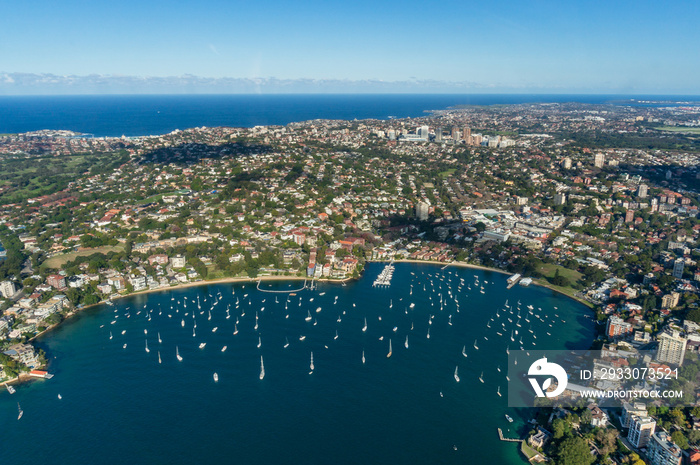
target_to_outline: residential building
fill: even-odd
[[[429,206],[427,203],[423,202],[419,202],[416,207],[416,216],[420,221],[424,221],[428,219],[429,211]]]
[[[47,284],[48,284],[54,288],[59,290],[67,288],[66,287],[66,282],[65,277],[59,275],[53,274],[55,275],[49,275],[47,278]]]
[[[661,307],[664,309],[673,308],[677,306],[679,302],[680,296],[679,292],[672,292],[671,294],[667,294],[662,297]]]
[[[15,283],[11,281],[4,281],[0,282],[0,295],[1,295],[5,298],[11,298],[16,292],[17,291]]]
[[[633,325],[624,321],[620,317],[616,316],[611,316],[607,322],[606,330],[606,334],[609,338],[614,340],[623,338],[631,334],[633,330]]]
[[[672,276],[680,280],[682,278],[685,265],[685,261],[681,258],[679,258],[674,261]]]
[[[651,435],[647,449],[647,457],[652,465],[681,465],[682,461],[682,452],[680,448],[671,441],[670,435],[662,431]]]
[[[625,402],[622,408],[621,423],[623,428],[629,428],[632,416],[646,416],[647,412],[646,405],[642,403],[634,403],[632,404]]]
[[[687,339],[677,328],[668,328],[657,336],[658,344],[656,360],[677,365],[682,365],[684,358],[687,343]]]
[[[180,269],[185,267],[186,265],[186,260],[184,256],[179,254],[175,256],[170,258],[170,263],[172,268],[175,269]]]
[[[555,194],[554,201],[555,205],[564,205],[566,202],[566,193],[560,192],[562,193],[559,193]]]
[[[601,153],[598,153],[594,155],[594,166],[597,168],[602,168],[604,167],[605,159],[605,155]]]
[[[638,449],[641,448],[646,447],[655,431],[656,421],[648,416],[641,416],[633,415],[630,420],[630,428],[628,434],[628,439],[633,446]]]
[[[640,184],[638,188],[638,190],[637,194],[639,198],[646,198],[648,195],[648,186],[645,184]]]

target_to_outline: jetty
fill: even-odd
[[[393,275],[395,268],[393,264],[393,259],[382,271],[373,283],[373,287],[380,286],[390,286]]]
[[[521,276],[518,272],[507,279],[507,289],[511,289],[521,278]]]
[[[500,427],[498,429],[497,427],[499,438],[502,441],[510,442],[514,442],[521,443],[525,441],[523,439],[509,438],[504,437],[502,431]]]

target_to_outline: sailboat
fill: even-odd
[[[456,381],[456,382],[460,382],[460,379],[458,375],[458,366],[455,368],[454,377]]]
[[[367,320],[365,316],[364,321],[364,325],[362,329],[363,332],[366,332],[367,328]]]
[[[259,335],[259,341],[257,347],[258,348],[262,347],[261,346],[261,338]]]
[[[315,370],[313,359],[313,352],[311,352],[310,361],[310,369],[313,373],[314,368]]]
[[[307,313],[307,318],[306,316],[305,321],[307,321],[307,322],[312,320],[312,317],[309,310]]]
[[[260,381],[261,380],[264,378],[265,374],[264,366],[263,361],[263,357],[261,354],[261,367],[259,377]]]
[[[387,358],[391,357],[392,353],[392,343],[390,338],[389,349],[389,351],[387,355]]]
[[[334,340],[337,340],[339,336],[338,337],[338,332],[336,329],[336,333],[334,337]]]
[[[217,372],[213,373],[213,376],[214,382],[218,382],[219,378],[217,373],[215,373]]]
[[[284,348],[287,348],[289,346],[289,342],[287,337],[285,337],[285,343]]]
[[[237,324],[234,325],[234,330],[233,335],[236,335],[238,333]]]
[[[161,343],[162,343],[162,340],[159,331],[158,333],[158,342]]]
[[[17,404],[18,406],[18,418],[16,419],[20,420],[23,415],[23,410],[21,408],[19,403]]]
[[[180,356],[178,347],[176,345],[176,356],[177,360],[181,362],[182,361],[182,357]]]
[[[110,335],[109,339],[111,340],[113,337],[112,333],[110,330]]]
[[[148,354],[150,351],[148,347],[147,341],[147,339],[145,342],[145,350]]]
[[[160,352],[158,350],[158,363],[160,364],[162,363],[161,358]]]
[[[407,334],[405,341],[405,344],[404,345],[407,350],[409,347],[408,336]]]
[[[497,393],[497,394],[500,398],[502,395],[500,392],[500,386],[498,386]]]
[[[466,357],[468,356],[466,352],[466,345],[463,346],[462,354],[465,358]]]
[[[429,339],[430,339],[430,329],[429,327],[427,333],[426,338]]]
[[[365,354],[363,349],[362,354],[362,363],[365,364]]]
[[[475,338],[474,347],[477,351],[479,349],[477,345],[477,341]]]
[[[483,370],[479,378],[479,382],[480,380],[483,384],[484,383],[483,376]]]

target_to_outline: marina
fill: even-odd
[[[67,455],[64,444],[70,444],[77,461],[87,460],[90,443],[64,435],[60,425],[71,421],[72,412],[81,412],[81,420],[95,429],[104,422],[146,438],[151,430],[166,429],[177,436],[178,446],[150,440],[138,456],[102,442],[106,454],[141,464],[143,456],[179,464],[180,457],[211,462],[233,455],[250,464],[274,463],[276,457],[266,452],[264,430],[274,434],[279,445],[304,457],[314,457],[315,451],[307,436],[325,434],[327,445],[344,451],[339,463],[357,463],[361,456],[345,447],[349,437],[361,442],[381,433],[385,441],[373,457],[382,462],[464,463],[475,445],[470,434],[459,426],[465,416],[478,418],[481,428],[506,426],[505,413],[514,417],[510,432],[522,429],[526,422],[507,410],[507,345],[558,347],[570,339],[588,345],[590,320],[576,317],[583,307],[540,287],[510,289],[507,302],[503,293],[508,283],[503,275],[453,266],[441,271],[440,266],[395,264],[391,289],[373,286],[373,279],[366,277],[343,286],[325,283],[290,294],[258,292],[258,283],[203,286],[114,300],[114,306],[94,307],[41,338],[39,344],[49,354],[61,354],[48,367],[56,375],[51,381],[19,386],[15,395],[0,395],[0,412],[12,410],[11,399],[19,399],[24,411],[21,424],[32,428],[40,419],[51,432],[46,446]],[[143,417],[143,424],[134,424],[124,412],[157,408],[186,419],[183,435],[164,423],[167,418]],[[517,450],[499,447],[496,436],[481,441],[498,455],[492,459],[507,465],[520,463]],[[432,424],[419,445],[406,442],[418,424]],[[299,289],[295,283],[269,282],[263,286],[272,290]],[[366,275],[379,276],[385,264],[369,264]],[[93,412],[82,405],[100,405],[108,398],[111,405]],[[7,439],[22,444],[19,432],[10,431]],[[207,452],[192,455],[198,444],[207,444]],[[82,382],[76,374],[89,371],[93,374]],[[528,306],[532,304],[542,321],[529,314]],[[144,392],[137,399],[128,394],[136,389]],[[39,413],[48,409],[54,412],[49,419]],[[39,459],[50,461],[50,456],[39,451]],[[264,414],[266,428],[256,421]],[[129,377],[116,376],[128,369]],[[373,412],[390,411],[388,417]]]

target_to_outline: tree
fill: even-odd
[[[672,441],[676,444],[682,449],[687,449],[689,445],[688,446],[688,441],[685,436],[681,431],[674,431],[671,435],[671,437]]]
[[[568,437],[559,443],[554,454],[557,465],[591,465],[596,459],[591,455],[588,444],[582,437]]]

